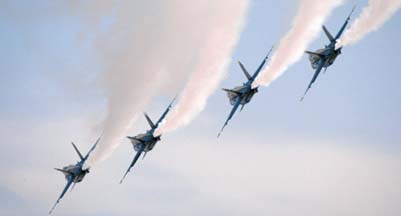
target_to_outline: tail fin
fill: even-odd
[[[84,158],[80,152],[79,151],[75,144],[72,142],[72,144],[76,152],[82,161]]]
[[[322,26],[323,30],[330,41],[331,42],[335,42],[335,39],[334,38],[324,25]]]
[[[145,112],[144,114],[146,119],[151,127],[152,128],[156,127],[155,126],[151,119],[150,118]]]
[[[253,78],[251,76],[243,65],[239,60],[238,63],[240,66],[243,72],[249,81],[250,80]]]

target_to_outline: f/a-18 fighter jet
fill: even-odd
[[[150,117],[145,113],[144,112],[145,117],[151,128],[151,129],[147,130],[147,132],[133,137],[129,136],[126,138],[130,139],[134,149],[137,152],[123,177],[120,182],[120,184],[122,183],[124,179],[130,171],[133,166],[134,166],[138,159],[141,155],[143,152],[143,158],[146,156],[147,152],[152,150],[158,141],[160,141],[161,135],[155,136],[154,133],[155,131],[163,120],[167,115],[170,110],[175,99],[176,98],[174,98],[165,111],[156,123],[157,124],[154,124]]]
[[[310,51],[305,51],[305,53],[309,54],[309,58],[312,68],[315,69],[315,72],[312,79],[309,84],[301,100],[302,101],[314,82],[315,82],[320,73],[324,67],[326,72],[328,67],[332,65],[337,57],[341,54],[342,47],[336,48],[336,43],[337,45],[338,40],[341,36],[349,22],[351,16],[355,8],[354,7],[341,28],[334,38],[324,25],[322,27],[324,32],[330,41],[330,44],[326,45],[325,48],[320,49],[314,52]]]
[[[219,137],[223,131],[225,127],[233,116],[240,105],[242,105],[240,111],[243,109],[246,104],[250,102],[252,98],[258,91],[258,87],[252,89],[252,85],[258,75],[264,66],[272,49],[272,47],[260,65],[252,76],[251,76],[243,65],[239,60],[238,62],[240,67],[248,80],[247,82],[243,83],[243,85],[241,86],[236,87],[232,89],[227,89],[223,88],[223,90],[227,92],[227,94],[230,103],[233,107],[228,117],[220,131],[217,137]]]
[[[50,215],[54,209],[63,197],[70,187],[72,184],[72,189],[74,188],[75,184],[81,182],[85,176],[85,175],[89,173],[89,168],[84,168],[83,166],[85,162],[89,157],[90,154],[95,148],[100,139],[100,136],[95,143],[84,157],[82,155],[74,143],[72,143],[72,145],[78,155],[80,159],[74,166],[74,164],[66,166],[61,169],[57,168],[54,168],[58,171],[62,172],[65,176],[67,183],[64,189],[61,194],[52,208],[49,212]]]

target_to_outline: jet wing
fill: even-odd
[[[355,9],[355,6],[354,6],[351,11],[349,15],[341,28],[337,34],[335,38],[335,40],[339,39],[344,31],[349,22],[350,18],[352,14]]]
[[[260,72],[261,70],[264,66],[273,48],[272,46],[271,48],[266,56],[263,60],[262,62],[256,71],[253,75],[251,81],[253,82]]]
[[[60,201],[68,190],[71,185],[73,182],[73,178],[74,177],[70,176],[69,175],[67,183],[64,189],[61,194],[52,208],[49,212],[49,214],[51,214],[53,210],[54,210],[56,206]]]
[[[174,98],[169,105],[165,111],[159,119],[155,125],[154,129],[155,127],[156,129],[163,120],[171,109],[172,105],[174,102],[176,98],[175,96]]]
[[[88,158],[91,152],[94,150],[98,143],[101,138],[101,136],[100,136],[95,143],[88,152],[82,160],[82,163],[84,163]]]
[[[315,72],[313,77],[308,86],[302,98],[301,97],[301,101],[302,101],[309,90],[314,82],[315,82],[323,67],[324,63],[323,59],[322,61],[321,59],[318,67]]]
[[[144,145],[143,144],[140,150],[139,148],[139,150],[136,154],[133,160],[127,170],[123,177],[120,181],[120,185],[121,184],[127,175],[130,171],[131,169],[135,164],[139,158],[142,153],[144,149]]]
[[[232,109],[226,121],[218,134],[217,138],[218,137],[219,137],[223,131],[225,127],[228,123],[231,118],[232,118],[239,106],[241,101],[241,99],[242,98],[238,97],[236,103],[234,104]]]

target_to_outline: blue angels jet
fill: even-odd
[[[223,88],[222,91],[223,90],[228,93],[227,94],[230,103],[233,107],[228,117],[220,131],[217,137],[219,137],[223,131],[225,127],[233,116],[240,105],[242,105],[240,111],[243,109],[246,104],[250,102],[253,96],[258,92],[258,88],[252,88],[252,85],[258,75],[264,66],[272,50],[272,47],[260,65],[252,76],[251,76],[243,65],[239,60],[238,63],[242,70],[248,80],[247,82],[243,83],[243,85],[241,86],[236,87],[232,89],[227,89]]]
[[[332,65],[336,59],[341,53],[342,47],[336,48],[337,41],[341,36],[349,22],[351,16],[355,8],[354,7],[341,28],[334,38],[324,25],[322,27],[324,32],[330,41],[330,44],[326,45],[325,48],[320,49],[314,52],[310,51],[305,51],[305,53],[309,54],[309,59],[311,63],[312,68],[315,69],[315,72],[312,79],[309,84],[301,100],[302,101],[314,82],[315,82],[321,71],[324,67],[325,71],[326,71],[328,67]]]
[[[74,143],[72,143],[72,145],[78,155],[80,159],[74,166],[74,164],[66,166],[61,169],[57,168],[54,169],[61,172],[65,175],[67,182],[67,183],[64,189],[61,194],[52,208],[49,212],[50,215],[54,209],[63,197],[71,185],[72,185],[72,189],[74,188],[75,184],[81,182],[85,176],[85,175],[89,173],[89,168],[84,168],[83,166],[85,162],[89,157],[90,154],[95,148],[100,139],[100,136],[95,143],[88,152],[85,156],[82,155]]]
[[[134,149],[137,152],[123,177],[120,182],[120,184],[121,184],[126,176],[130,171],[131,169],[135,164],[143,152],[143,158],[146,156],[147,152],[152,150],[156,144],[160,139],[161,135],[155,136],[154,133],[155,131],[163,120],[167,115],[170,110],[175,99],[176,98],[174,98],[165,111],[156,123],[157,124],[154,124],[150,117],[145,113],[144,112],[145,117],[151,128],[151,129],[147,130],[147,132],[133,137],[129,136],[126,138],[130,139]]]

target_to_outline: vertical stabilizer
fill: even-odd
[[[84,158],[74,143],[72,141],[72,144],[76,152],[82,161]]]
[[[151,119],[150,118],[146,113],[144,113],[145,117],[149,124],[151,128],[154,128],[155,126]]]
[[[335,39],[334,38],[324,25],[323,24],[322,28],[326,35],[330,41],[330,42],[334,43],[332,42],[335,42]]]
[[[238,63],[240,66],[243,72],[249,81],[250,80],[253,78],[251,76],[244,66],[239,60]]]

